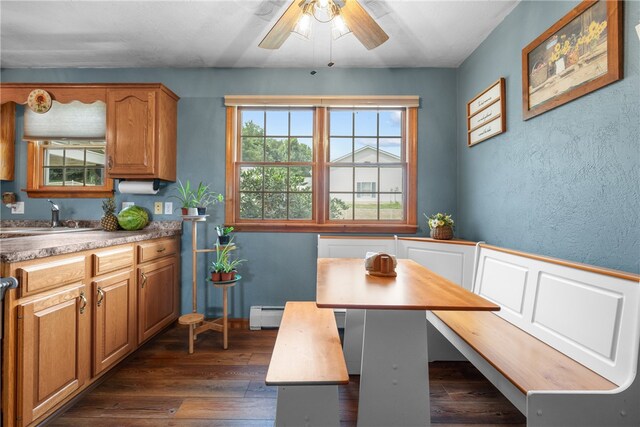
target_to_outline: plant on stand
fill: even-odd
[[[230,240],[228,245],[222,246],[218,244],[216,246],[216,260],[211,263],[210,269],[212,274],[211,279],[213,281],[227,281],[234,280],[237,271],[237,267],[247,260],[241,259],[231,259],[230,252],[233,247]]]
[[[222,280],[221,278],[221,274],[223,270],[223,265],[217,259],[216,261],[212,261],[210,265],[211,281],[216,282],[218,282]]]
[[[427,222],[430,229],[430,236],[435,239],[442,240],[449,240],[453,238],[453,233],[454,221],[450,214],[445,214],[439,213],[429,216],[423,213],[423,215],[427,218]]]
[[[224,200],[224,196],[221,194],[217,194],[209,190],[209,185],[204,184],[200,182],[197,188],[194,192],[194,200],[198,211],[198,215],[205,215],[207,206],[212,205],[216,203],[222,203]]]
[[[216,228],[216,232],[218,236],[218,243],[221,245],[229,245],[230,243],[231,237],[230,233],[235,229],[231,226],[227,227],[223,225],[217,225]]]
[[[195,194],[188,179],[184,185],[179,179],[178,181],[178,186],[176,190],[177,194],[171,197],[176,199],[180,201],[181,205],[181,213],[183,216],[190,215],[197,215],[196,203]]]

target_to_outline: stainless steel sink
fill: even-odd
[[[102,228],[80,228],[58,227],[54,228],[46,227],[0,227],[0,237],[2,238],[21,237],[35,235],[41,235],[65,233],[75,232],[92,231],[100,230]]]

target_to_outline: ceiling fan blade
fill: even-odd
[[[349,28],[360,42],[369,50],[373,49],[387,41],[389,37],[367,12],[362,7],[356,0],[344,0],[344,6],[340,9],[340,13]]]
[[[303,12],[301,5],[305,1],[294,0],[284,13],[278,20],[258,46],[267,49],[278,49],[285,41],[301,16]]]

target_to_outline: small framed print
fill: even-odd
[[[479,94],[467,103],[467,115],[468,145],[469,147],[506,131],[505,85],[505,78],[501,78]]]

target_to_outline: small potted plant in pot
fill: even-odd
[[[224,266],[218,261],[212,261],[210,265],[211,281],[216,282],[222,281],[221,276]]]
[[[207,192],[206,196],[202,198],[202,200],[197,202],[198,215],[205,215],[207,206],[211,205],[215,205],[217,203],[222,203],[224,200],[224,196],[219,193],[217,194],[213,192]],[[196,199],[198,199],[198,190],[196,193]]]
[[[231,240],[231,232],[235,229],[232,226],[226,227],[223,225],[218,225],[217,227],[216,225],[216,230],[218,237],[218,243],[221,245],[229,245]]]
[[[200,182],[197,188],[194,192],[194,201],[198,211],[198,215],[205,215],[207,206],[212,205],[216,203],[220,203],[224,201],[224,196],[221,194],[217,194],[213,192],[209,191],[209,185],[204,184]]]
[[[181,205],[181,212],[183,216],[188,215],[197,215],[196,202],[193,190],[188,179],[184,185],[179,179],[178,181],[178,186],[176,190],[177,194],[171,197],[176,199],[180,201]]]
[[[212,264],[212,269],[214,264],[216,269],[220,271],[221,275],[220,280],[225,281],[234,280],[237,267],[245,261],[244,259],[231,259],[230,254],[232,248],[230,240],[228,245],[223,246],[217,245],[216,248],[216,255],[217,261]],[[215,281],[213,277],[217,277],[212,274],[212,280]]]
[[[200,182],[193,195],[194,203],[197,209],[197,215],[206,215],[206,208],[209,204],[210,194],[209,190],[209,186]]]
[[[423,215],[427,218],[427,222],[430,229],[430,236],[435,239],[442,240],[449,240],[453,238],[453,233],[454,221],[450,214],[439,213],[429,216]]]
[[[221,275],[221,281],[228,281],[236,279],[237,267],[242,264],[245,260],[241,259],[237,259],[231,260],[228,259],[223,268]]]

